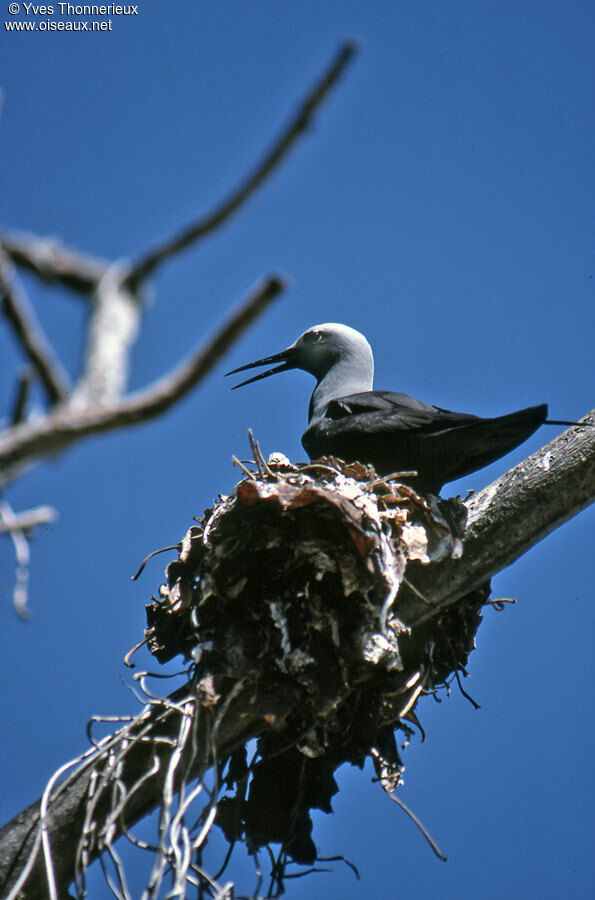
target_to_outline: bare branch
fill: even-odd
[[[168,409],[203,379],[250,324],[261,314],[284,288],[285,284],[278,276],[271,276],[245,299],[204,346],[198,348],[188,361],[150,387],[123,400],[99,408],[73,409],[62,406],[40,421],[19,425],[7,430],[0,438],[0,485],[7,483],[19,474],[21,469],[40,457],[60,451],[83,437],[147,421]]]
[[[172,372],[144,391],[130,398],[122,405],[127,407],[122,413],[136,422],[139,412],[143,418],[155,416],[168,408],[202,380],[250,325],[286,287],[286,282],[278,276],[272,274],[241,303],[204,347],[199,347],[189,359]]]
[[[332,87],[336,84],[355,52],[357,46],[352,42],[346,42],[341,47],[330,67],[319,80],[300,106],[296,114],[258,165],[236,189],[212,211],[189,225],[176,235],[168,239],[148,253],[134,264],[128,277],[128,284],[133,287],[152,273],[165,260],[211,232],[224,223],[260,186],[279,164],[295,142],[307,129],[317,108],[323,101]]]
[[[309,126],[316,110],[322,103],[331,89],[339,80],[356,50],[355,42],[348,41],[341,46],[334,60],[301,104],[298,111],[257,166],[232,193],[213,210],[141,257],[132,267],[127,277],[127,287],[134,291],[139,282],[149,276],[165,260],[223,224],[260,186],[281,162],[297,139]],[[0,245],[14,263],[33,272],[44,281],[51,283],[58,282],[79,293],[91,294],[111,264],[104,261],[65,247],[56,239],[6,233],[0,237]]]
[[[57,511],[52,507],[45,505],[19,513],[15,513],[11,510],[8,516],[7,511],[6,501],[4,501],[4,506],[0,505],[0,534],[4,534],[16,531],[26,532],[37,526],[42,525],[50,524],[55,521],[58,515]]]
[[[15,264],[32,272],[47,283],[60,283],[78,293],[88,294],[92,292],[110,264],[64,247],[58,240],[51,238],[41,238],[31,235],[21,235],[6,233],[0,237],[0,245]]]
[[[145,421],[168,408],[200,381],[242,331],[266,306],[283,287],[280,279],[272,278],[240,309],[207,346],[198,350],[191,359],[144,391],[121,400],[128,378],[130,347],[137,334],[141,308],[138,285],[164,260],[223,223],[241,206],[283,159],[296,139],[307,129],[316,110],[341,76],[355,50],[354,43],[344,43],[328,69],[303,101],[296,114],[257,167],[217,208],[142,258],[134,265],[110,264],[68,250],[53,240],[7,234],[0,238],[0,249],[10,261],[31,271],[46,282],[58,282],[81,293],[93,295],[93,310],[88,329],[83,375],[72,389],[52,357],[34,318],[6,277],[0,286],[5,296],[5,312],[42,379],[52,403],[61,401],[51,413],[37,422],[26,421],[24,414],[28,388],[27,380],[21,382],[12,426],[0,436],[0,487],[20,475],[46,455],[56,452],[85,436]]]
[[[35,377],[32,368],[26,367],[19,377],[17,383],[17,387],[10,417],[11,425],[17,425],[25,419],[31,385]]]
[[[28,619],[30,615],[27,605],[30,555],[29,543],[27,534],[34,526],[51,522],[56,518],[56,511],[49,507],[42,507],[16,515],[6,500],[0,500],[0,533],[9,534],[12,540],[15,552],[16,562],[15,585],[13,591],[13,607],[19,618]]]
[[[415,587],[436,604],[436,609],[423,608],[415,597],[399,598],[399,616],[410,626],[417,625],[437,614],[441,608],[457,600],[508,566],[551,532],[592,503],[595,498],[595,409],[579,421],[594,427],[582,428],[571,427],[534,454],[468,500],[468,525],[463,542],[464,548],[462,560],[443,561],[429,570],[419,570],[414,579]]]
[[[126,270],[124,264],[116,263],[109,267],[101,278],[93,294],[93,301],[86,331],[86,345],[84,355],[84,369],[68,400],[68,409],[96,408],[118,401],[125,391],[129,375],[131,349],[138,334],[143,307],[140,296],[125,286]]]
[[[64,399],[70,387],[69,379],[57,359],[38,321],[23,292],[19,290],[15,277],[14,268],[6,255],[0,250],[0,294],[3,314],[12,327],[13,331],[29,359],[39,375],[51,405]]]

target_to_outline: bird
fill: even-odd
[[[350,326],[338,323],[324,323],[310,328],[285,350],[236,368],[226,374],[231,375],[259,366],[279,364],[232,387],[236,389],[270,376],[296,368],[307,371],[317,379],[309,404],[308,425],[302,437],[302,444],[312,461],[324,456],[337,457],[348,463],[358,462],[372,466],[378,475],[384,477],[404,472],[402,482],[422,493],[440,494],[445,484],[475,472],[503,456],[525,441],[543,424],[570,425],[575,423],[548,419],[548,405],[540,404],[491,418],[450,411],[399,392],[373,390],[374,362],[372,349],[365,336]]]

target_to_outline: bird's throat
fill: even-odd
[[[368,371],[368,367],[355,367],[352,361],[339,361],[319,380],[311,396],[309,411],[309,421],[311,422],[323,416],[328,405],[332,400],[358,393],[369,391],[373,389],[373,372]]]

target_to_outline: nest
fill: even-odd
[[[461,555],[466,509],[459,500],[421,496],[391,478],[380,479],[371,468],[327,458],[308,465],[294,465],[277,453],[265,463],[256,451],[256,470],[243,469],[246,477],[191,528],[178,546],[178,558],[167,566],[165,583],[147,609],[149,649],[161,663],[180,655],[192,664],[196,690],[205,704],[221,703],[236,684],[250,684],[256,696],[291,695],[292,702],[265,714],[255,760],[249,766],[245,746],[232,752],[220,767],[227,793],[218,803],[217,821],[230,841],[243,840],[252,851],[271,843],[280,843],[284,856],[308,864],[317,859],[310,816],[311,808],[331,811],[331,799],[337,790],[334,773],[344,761],[360,766],[371,755],[381,785],[391,793],[401,781],[403,768],[394,731],[408,739],[418,722],[414,708],[420,695],[434,692],[465,668],[488,593],[488,586],[437,612],[422,625],[412,628],[399,617],[399,601],[405,592],[416,593],[410,579],[416,567]],[[417,594],[419,605],[431,602]]]

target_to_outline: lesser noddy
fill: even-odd
[[[374,362],[371,347],[363,334],[346,325],[334,323],[312,326],[288,348],[277,354],[254,361],[231,371],[229,375],[262,365],[279,364],[234,386],[234,389],[287,370],[298,368],[310,373],[318,380],[309,403],[309,424],[302,437],[302,443],[311,460],[324,456],[336,456],[348,462],[371,464],[379,475],[416,471],[416,475],[402,480],[422,492],[439,494],[444,484],[469,474],[491,463],[524,442],[539,426],[547,422],[548,406],[541,404],[492,418],[487,418],[446,410],[401,393],[373,389]],[[550,420],[550,424],[569,425],[575,423]]]

